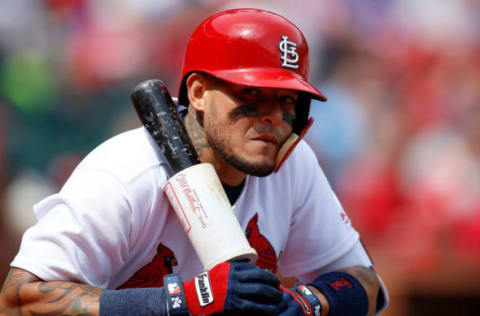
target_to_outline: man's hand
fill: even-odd
[[[245,262],[223,262],[209,271],[197,275],[193,280],[183,283],[183,290],[180,286],[181,279],[174,275],[167,275],[164,280],[164,285],[166,290],[168,311],[170,315],[182,314],[183,303],[185,299],[188,310],[193,316],[202,315],[209,315],[223,312],[227,314],[238,314],[246,313],[266,315],[276,315],[277,307],[282,301],[282,292],[279,287],[280,282],[274,274],[251,263]]]
[[[322,305],[319,300],[314,293],[309,290],[305,285],[301,283],[297,283],[295,287],[290,289],[280,286],[283,292],[283,296],[282,303],[278,306],[276,314],[282,316],[321,316],[322,312]]]

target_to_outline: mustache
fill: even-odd
[[[274,127],[261,124],[257,124],[253,126],[253,128],[249,131],[248,136],[251,138],[255,138],[267,135],[276,139],[281,143],[283,142],[285,137],[282,134],[278,129]]]

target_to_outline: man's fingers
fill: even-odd
[[[279,287],[280,283],[278,277],[274,274],[267,270],[262,269],[255,265],[250,263],[238,265],[232,265],[234,270],[235,278],[240,282],[261,282],[270,285],[274,287]]]
[[[275,305],[281,303],[283,295],[282,291],[277,288],[267,285],[255,283],[239,283],[236,288],[235,291],[238,297],[251,301],[260,303],[271,304]]]

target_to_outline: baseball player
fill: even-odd
[[[311,149],[301,138],[313,121],[308,117],[311,98],[326,101],[322,93],[307,81],[309,58],[307,43],[299,29],[286,19],[274,13],[253,9],[236,9],[217,13],[200,24],[191,37],[187,47],[178,99],[185,126],[201,161],[213,165],[249,243],[259,255],[256,264],[246,261],[226,261],[204,272],[198,257],[163,192],[166,181],[165,163],[144,127],[117,135],[97,147],[79,164],[61,190],[36,204],[33,210],[39,222],[26,231],[0,295],[0,315],[209,315],[219,313],[234,315],[252,314],[265,315],[375,315],[388,305],[388,295],[346,214],[329,185]],[[299,281],[293,286],[283,286],[277,276],[280,272],[284,277],[294,277]]]

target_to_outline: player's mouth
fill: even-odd
[[[278,145],[279,145],[279,141],[277,137],[266,135],[262,135],[252,138],[252,140],[257,141],[263,142],[267,144]]]

